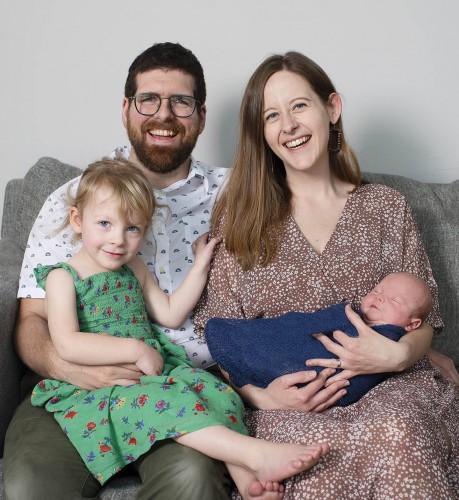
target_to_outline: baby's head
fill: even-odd
[[[127,160],[105,158],[89,165],[82,175],[75,197],[68,195],[68,202],[70,207],[76,207],[79,213],[83,216],[86,207],[95,200],[98,192],[104,188],[111,193],[110,197],[117,200],[120,215],[127,223],[133,220],[140,221],[147,230],[150,226],[153,214],[157,206],[152,190],[145,176],[136,166]]]
[[[373,290],[362,299],[361,310],[368,325],[372,326],[384,324],[392,324],[402,327],[407,331],[411,331],[419,327],[424,320],[426,319],[432,308],[432,297],[429,289],[426,283],[415,275],[405,272],[391,273],[383,279],[380,283],[375,286]]]

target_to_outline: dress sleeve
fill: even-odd
[[[398,220],[393,220],[391,224],[387,224],[386,240],[388,244],[385,249],[385,257],[388,264],[387,274],[391,272],[404,271],[409,272],[419,277],[426,282],[429,287],[432,294],[433,304],[432,310],[425,322],[429,324],[433,327],[436,333],[440,332],[444,325],[440,313],[438,295],[438,287],[435,281],[427,253],[416,221],[413,213],[405,197],[399,193],[397,193],[401,199],[397,200],[400,208],[394,215]],[[393,250],[398,247],[400,249],[400,253]]]
[[[214,317],[227,318],[245,318],[242,303],[242,298],[244,291],[244,274],[241,268],[232,254],[225,249],[225,241],[223,240],[218,247],[214,256],[209,273],[207,283],[201,298],[194,311],[193,318],[195,333],[204,339],[205,334],[204,329],[208,320]],[[215,235],[221,235],[216,230]]]
[[[46,282],[50,272],[55,269],[62,268],[68,271],[72,275],[73,279],[77,278],[76,272],[69,266],[65,263],[57,263],[52,265],[39,265],[33,269],[33,273],[36,279],[38,286],[44,290],[46,290]]]
[[[51,266],[45,266],[39,265],[33,270],[38,286],[44,290],[46,290],[46,281],[49,274],[49,272],[54,268]]]

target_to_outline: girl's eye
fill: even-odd
[[[105,228],[108,227],[109,227],[110,223],[107,221],[100,221],[99,224],[100,225]]]
[[[127,229],[128,232],[139,232],[141,231],[139,227],[137,226],[129,226]]]

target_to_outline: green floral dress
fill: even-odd
[[[143,376],[139,384],[128,386],[115,386],[92,390],[86,390],[58,380],[46,379],[37,384],[32,393],[32,405],[44,407],[51,412],[76,448],[92,474],[103,484],[119,470],[149,450],[156,441],[171,438],[209,426],[224,425],[240,433],[248,434],[243,422],[243,405],[238,395],[227,385],[206,371],[193,366],[183,347],[173,344],[147,317],[141,286],[131,269],[125,265],[120,271],[100,273],[81,280],[72,268],[63,262],[53,266],[41,266],[34,270],[39,285],[44,289],[48,273],[55,268],[64,268],[72,275],[75,284],[78,316],[81,331],[98,333],[104,332],[121,337],[132,337],[141,339],[160,352],[164,359],[164,373],[160,376]]]

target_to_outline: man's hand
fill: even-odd
[[[82,389],[92,390],[116,385],[125,386],[136,384],[140,382],[140,377],[144,374],[135,364],[129,365],[114,365],[94,366],[78,365],[64,361],[59,358],[60,372],[62,369],[65,373],[65,377],[55,377],[59,380],[63,380]]]
[[[32,370],[44,378],[50,378],[64,381],[81,388],[92,389],[116,385],[130,385],[138,383],[142,374],[141,370],[135,365],[86,366],[68,362],[59,357],[49,335],[44,299],[21,299],[19,312],[15,332],[15,343],[18,354],[26,365]]]
[[[445,378],[459,385],[459,375],[457,370],[452,359],[435,350],[430,350],[428,354],[429,359],[432,365],[440,371]]]

